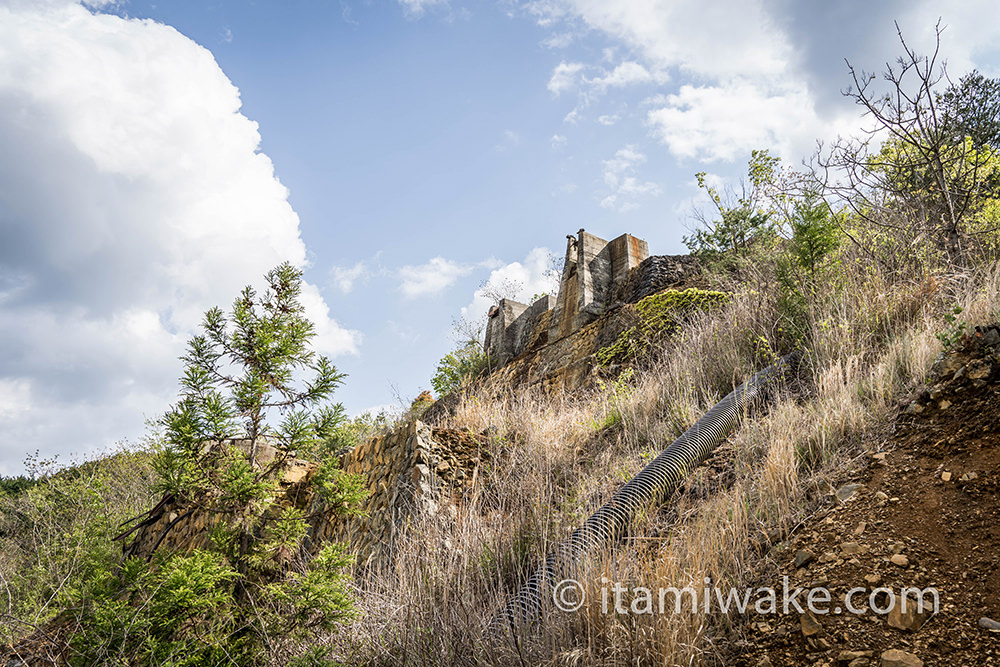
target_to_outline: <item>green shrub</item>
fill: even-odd
[[[313,557],[303,544],[309,518],[304,510],[279,505],[278,472],[283,458],[321,449],[345,422],[341,408],[326,401],[343,378],[325,357],[318,357],[308,348],[314,332],[298,300],[302,274],[286,263],[267,274],[268,288],[260,297],[248,286],[236,300],[228,318],[217,308],[206,313],[203,332],[189,343],[179,401],[159,420],[158,455],[127,455],[141,463],[142,479],[125,469],[124,455],[47,476],[15,496],[0,494],[0,550],[14,554],[12,565],[0,560],[4,582],[14,582],[6,607],[28,627],[60,614],[74,628],[68,657],[73,665],[246,665],[264,662],[275,643],[330,629],[354,613],[344,572],[352,559],[340,545],[326,545]],[[215,517],[210,546],[187,553],[154,553],[150,561],[132,558],[119,565],[121,548],[113,539],[123,522],[142,513],[154,504],[153,490],[162,490],[193,509]],[[350,513],[367,492],[357,477],[343,473],[332,460],[322,465],[315,477],[316,492],[328,503],[324,511]],[[278,450],[276,462],[262,460],[254,455],[264,439]],[[292,381],[305,371],[313,372],[301,387]],[[4,623],[0,639],[17,639]],[[230,444],[233,438],[245,438],[246,448]]]
[[[465,387],[489,369],[491,365],[491,359],[478,341],[471,340],[462,344],[439,361],[431,383],[434,390],[439,396],[444,396]]]
[[[240,575],[218,554],[194,549],[189,555],[172,555],[149,564],[142,559],[130,559],[124,563],[119,577],[105,575],[93,582],[91,597],[86,597],[76,613],[79,629],[70,640],[70,663],[78,666],[112,664],[171,665],[245,664],[252,659],[249,643],[239,638],[246,631],[241,626],[233,592]]]
[[[155,477],[149,452],[125,450],[101,459],[53,472],[53,464],[28,457],[30,485],[15,494],[0,492],[0,578],[5,584],[0,590],[0,605],[14,620],[0,624],[0,644],[13,641],[36,625],[52,618],[64,608],[76,608],[84,597],[92,596],[94,586],[114,568],[121,555],[120,545],[112,539],[120,532],[120,524],[148,509],[155,501]]]

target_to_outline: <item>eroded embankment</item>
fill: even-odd
[[[756,585],[780,588],[786,575],[790,586],[807,589],[798,598],[807,613],[745,616],[746,624],[728,649],[728,664],[758,667],[788,665],[906,665],[1000,665],[1000,631],[989,629],[989,620],[1000,621],[1000,369],[1000,326],[980,327],[937,363],[927,388],[903,404],[900,414],[881,448],[838,484],[838,493],[773,552],[763,566]],[[912,598],[904,613],[900,600],[903,587],[937,590],[940,602],[937,614]],[[829,589],[832,599],[828,614],[810,614],[804,600],[809,589]],[[851,604],[865,614],[848,613],[842,600],[851,589],[857,589]],[[873,613],[870,601],[889,613]]]

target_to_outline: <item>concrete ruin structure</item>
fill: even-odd
[[[557,297],[546,295],[529,305],[505,298],[490,310],[486,330],[485,347],[487,352],[502,365],[514,358],[534,344],[551,343],[569,335],[601,316],[618,301],[617,296],[629,277],[630,272],[649,258],[647,242],[625,233],[609,242],[581,229],[576,236],[568,235],[565,260]]]

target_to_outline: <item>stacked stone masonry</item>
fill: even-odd
[[[360,566],[388,564],[393,549],[402,532],[422,513],[434,513],[443,495],[458,493],[478,477],[480,465],[486,456],[483,437],[457,430],[432,428],[418,421],[412,421],[383,436],[372,439],[342,454],[339,462],[345,472],[361,476],[369,493],[358,514],[343,516],[326,507],[312,483],[318,464],[289,456],[276,464],[278,507],[293,507],[305,511],[311,521],[304,545],[309,553],[315,553],[327,540],[348,543]],[[125,555],[150,558],[156,550],[165,553],[187,553],[194,549],[208,547],[218,514],[196,509],[167,496],[122,537],[131,539],[124,548]],[[276,461],[277,452],[265,444],[259,444],[255,459],[260,467]],[[246,450],[247,440],[225,442]]]
[[[321,542],[333,540],[350,544],[359,565],[383,564],[391,562],[390,556],[400,536],[419,514],[434,514],[443,495],[451,495],[472,484],[479,474],[479,469],[486,456],[483,437],[458,430],[433,428],[419,421],[412,421],[392,432],[359,445],[342,456],[341,463],[345,472],[360,475],[366,483],[369,493],[358,516],[330,516],[318,528],[315,538]]]

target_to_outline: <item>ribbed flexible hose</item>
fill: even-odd
[[[552,588],[561,580],[567,578],[588,553],[594,553],[598,548],[618,541],[639,510],[661,503],[689,472],[702,463],[733,429],[744,410],[762,398],[764,388],[781,376],[793,361],[793,353],[756,374],[721,400],[628,482],[617,491],[610,501],[600,508],[550,554],[492,622],[491,633],[502,637],[518,627],[531,626],[540,619],[547,599],[551,600]]]

